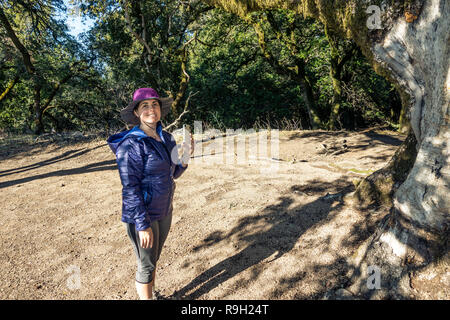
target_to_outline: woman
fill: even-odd
[[[111,136],[107,141],[116,156],[122,187],[122,221],[126,223],[127,232],[133,246],[137,258],[136,289],[140,299],[151,299],[155,280],[156,265],[171,225],[173,207],[172,202],[175,189],[175,181],[186,169],[188,165],[179,161],[177,144],[171,134],[163,130],[160,119],[170,111],[171,99],[159,97],[158,93],[152,88],[140,88],[133,94],[133,100],[121,113],[122,119],[131,125],[135,125],[131,130],[127,130]],[[194,142],[191,135],[190,155],[194,154]]]

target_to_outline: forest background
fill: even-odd
[[[318,21],[287,10],[264,10],[253,13],[244,19],[199,1],[106,1],[21,0],[1,2],[0,15],[2,26],[0,30],[0,130],[5,133],[35,133],[72,131],[112,133],[124,127],[118,112],[131,100],[133,91],[140,87],[154,87],[163,96],[171,96],[174,100],[171,113],[163,121],[165,126],[179,118],[176,128],[185,123],[192,124],[195,120],[202,121],[205,126],[223,130],[227,128],[253,128],[353,130],[380,125],[387,128],[406,132],[408,127],[401,101],[401,96],[395,87],[376,73],[353,41],[340,39]],[[74,32],[69,26],[74,18],[86,25],[81,33]]]

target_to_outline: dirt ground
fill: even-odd
[[[348,281],[347,258],[353,254],[360,243],[368,237],[379,219],[386,213],[386,208],[380,208],[375,212],[360,212],[351,205],[351,194],[354,190],[354,182],[385,165],[405,137],[394,132],[368,130],[360,132],[344,132],[308,131],[280,132],[278,161],[269,158],[251,163],[213,163],[211,155],[194,157],[185,173],[177,180],[172,227],[158,264],[156,288],[160,293],[173,299],[320,299],[328,290],[343,287]],[[24,142],[2,139],[0,147],[0,163],[1,213],[0,226],[1,248],[0,299],[137,299],[134,285],[135,259],[121,216],[121,186],[114,156],[103,138],[68,142]],[[447,288],[441,293],[423,294],[422,298],[449,298]],[[205,147],[213,141],[203,142]],[[224,138],[216,138],[214,144]]]

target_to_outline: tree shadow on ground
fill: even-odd
[[[279,299],[286,292],[294,290],[292,299],[299,300],[316,300],[323,299],[328,292],[337,290],[346,286],[349,282],[348,271],[351,267],[347,262],[346,257],[340,256],[330,263],[318,264],[313,265],[303,270],[299,271],[291,277],[284,277],[279,280],[276,288],[269,294],[268,299]],[[310,294],[303,294],[296,290],[301,284],[308,274],[314,274],[315,280],[315,286],[320,288],[315,290],[315,292]]]
[[[351,133],[352,132],[340,131],[329,131],[311,130],[313,131],[309,131],[297,132],[289,136],[288,140],[294,140],[302,138],[312,138],[316,142],[320,142],[324,140],[332,137],[337,138],[344,138],[348,137]]]
[[[101,145],[96,147],[88,149],[80,149],[70,150],[60,155],[29,165],[12,169],[0,171],[0,177],[9,176],[7,175],[15,174],[43,167],[44,166],[56,163],[62,161],[77,157],[96,149],[100,148],[106,145],[107,144]]]
[[[389,155],[386,155],[376,156],[364,155],[366,156],[358,157],[358,161],[360,159],[369,159],[375,161],[382,161],[386,162],[387,161],[393,156]]]
[[[312,142],[321,143],[324,148],[320,153],[331,153],[341,149],[342,153],[346,152],[367,150],[378,145],[386,145],[399,146],[403,141],[402,137],[398,138],[390,135],[377,133],[372,129],[367,129],[360,132],[356,131],[352,132],[348,131],[320,131],[318,130],[302,132],[297,132],[289,136],[288,141],[304,138],[310,138]],[[363,134],[366,138],[358,139],[358,143],[352,143],[350,144],[344,140],[351,138],[353,134]]]
[[[363,134],[368,137],[372,140],[375,140],[383,143],[383,144],[395,146],[399,146],[402,144],[403,140],[399,139],[400,138],[389,136],[391,135],[380,134],[373,131],[367,131],[363,132]]]
[[[310,181],[302,185],[292,186],[290,192],[301,192],[312,195],[320,195],[317,199],[305,205],[292,208],[293,199],[287,196],[278,198],[278,203],[265,207],[262,211],[240,219],[235,227],[225,234],[218,231],[212,233],[205,238],[203,244],[194,248],[194,251],[213,246],[220,242],[237,236],[239,245],[245,245],[244,249],[203,272],[184,287],[174,292],[172,297],[178,299],[196,299],[209,292],[231,278],[248,269],[252,269],[251,279],[244,281],[241,285],[254,280],[263,272],[264,267],[262,261],[271,257],[271,261],[278,259],[293,248],[301,236],[309,229],[327,220],[334,211],[339,211],[344,204],[343,197],[354,190],[353,184],[345,179],[341,178],[332,183],[317,181]],[[329,192],[323,196],[324,191]]]
[[[0,189],[8,187],[19,184],[25,183],[39,179],[43,179],[51,177],[72,175],[79,174],[84,174],[92,172],[110,170],[116,170],[117,168],[116,160],[106,160],[108,161],[103,161],[87,165],[77,168],[61,170],[46,173],[14,180],[6,181],[0,183]]]
[[[97,140],[101,136],[83,136],[85,137],[58,136],[50,137],[46,140],[35,140],[41,138],[40,136],[31,135],[27,136],[28,135],[20,136],[9,138],[0,138],[0,161],[24,154],[24,155],[29,156],[36,154],[40,154],[44,149],[50,146],[54,147],[53,152],[65,147],[79,143],[86,143]]]
[[[424,236],[424,228],[418,225],[408,228],[408,241],[404,243],[409,249],[413,249],[414,254],[408,255],[402,264],[401,272],[390,264],[393,260],[376,258],[372,260],[370,256],[374,254],[372,248],[385,245],[378,241],[381,233],[386,231],[389,225],[394,226],[395,221],[405,225],[412,222],[405,222],[403,217],[399,217],[395,210],[380,206],[377,210],[370,210],[370,212],[360,212],[365,215],[365,222],[353,226],[348,238],[342,242],[342,247],[357,249],[362,243],[368,243],[363,252],[362,263],[354,264],[354,257],[340,255],[330,263],[320,264],[315,264],[297,272],[293,276],[282,278],[278,281],[276,288],[268,295],[267,299],[278,299],[286,292],[294,290],[292,299],[318,300],[316,299],[349,300],[359,299],[364,300],[377,299],[392,300],[407,300],[416,299],[415,294],[408,294],[398,289],[402,286],[408,286],[412,289],[413,278],[417,273],[421,272],[431,264],[448,256],[450,242],[448,234],[438,237],[434,241]],[[311,294],[304,294],[294,291],[302,282],[307,274],[313,274],[320,289]],[[376,267],[379,273],[379,287],[374,286],[376,277],[374,272],[369,273],[368,267]],[[338,291],[340,289],[347,289],[344,294]],[[402,241],[401,237],[396,239]]]

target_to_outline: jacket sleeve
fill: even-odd
[[[132,219],[135,221],[136,230],[141,231],[150,227],[150,220],[148,214],[146,213],[142,190],[141,189],[141,182],[144,176],[144,158],[140,151],[139,145],[134,141],[130,139],[126,139],[120,146],[117,152],[117,161],[122,187],[122,215]]]
[[[176,179],[181,176],[186,169],[187,169],[188,165],[185,166],[187,167],[183,167],[181,164],[177,164],[175,167],[174,174],[174,179]]]

